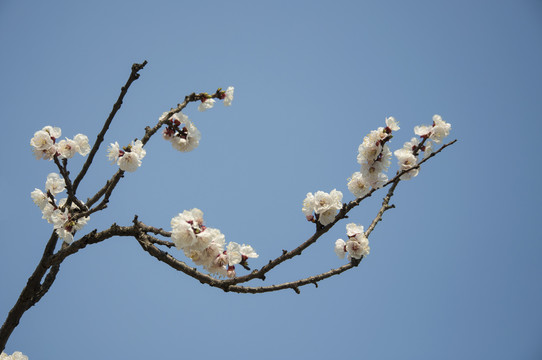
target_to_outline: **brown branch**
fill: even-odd
[[[94,157],[104,139],[104,137],[114,117],[122,105],[124,97],[132,83],[139,78],[139,71],[143,69],[147,63],[146,59],[142,64],[133,63],[131,73],[125,85],[121,88],[121,92],[108,117],[105,122],[103,127],[96,140],[80,172],[74,181],[73,186],[73,191],[75,193],[81,181],[84,177],[92,163]]]
[[[298,295],[300,292],[299,287],[307,285],[312,284],[318,287],[318,282],[331,277],[342,273],[354,267],[356,267],[359,262],[355,263],[351,262],[340,267],[320,274],[302,279],[292,282],[288,282],[280,284],[260,287],[233,286],[229,286],[224,290],[239,293],[262,293],[282,290],[285,289],[293,289]]]
[[[148,142],[151,137],[165,124],[169,122],[171,117],[175,114],[180,112],[191,102],[195,102],[203,100],[201,99],[217,98],[221,99],[221,92],[219,88],[212,96],[206,93],[200,93],[198,94],[194,93],[187,95],[182,103],[178,104],[176,108],[172,108],[164,117],[159,120],[157,124],[151,129],[148,125],[145,129],[145,134],[141,140],[144,145]]]
[[[388,210],[395,207],[393,205],[389,205],[389,201],[394,194],[394,192],[399,182],[402,181],[398,178],[394,180],[393,184],[388,191],[387,195],[383,199],[382,205],[376,216],[373,220],[371,224],[365,232],[365,236],[367,239],[376,226],[382,219],[383,214]]]
[[[190,267],[185,263],[177,259],[168,253],[158,248],[152,243],[156,241],[149,235],[141,232],[135,236],[135,237],[145,251],[158,260],[165,263],[171,267],[188,275],[196,279],[202,283],[215,287],[223,288],[223,280],[220,280],[200,272],[194,267]]]
[[[4,350],[8,339],[13,331],[19,323],[22,316],[28,309],[36,303],[36,296],[42,288],[40,283],[48,268],[46,264],[47,261],[55,249],[58,237],[55,231],[53,231],[46,245],[41,259],[36,268],[28,280],[26,285],[23,289],[17,301],[9,313],[5,321],[0,329],[0,353]],[[49,281],[54,281],[54,278],[50,278]]]
[[[108,198],[124,174],[124,171],[119,169],[112,177],[110,180],[107,180],[105,185],[91,198],[87,199],[87,206],[91,207],[91,206],[99,200],[105,193],[109,194]]]
[[[156,125],[151,129],[148,125],[145,129],[145,134],[141,140],[144,146],[150,139],[162,126],[170,121],[171,116],[181,111],[191,102],[197,102],[204,98],[221,98],[221,93],[219,88],[212,96],[206,93],[201,93],[197,94],[195,93],[185,96],[184,101],[175,108],[170,110],[165,116],[158,121]],[[88,199],[86,204],[89,207],[98,201],[104,194],[109,193],[109,196],[125,172],[119,169],[93,197]],[[105,203],[107,204],[108,200]]]
[[[69,172],[67,169],[67,159],[63,159],[61,166],[59,159],[56,155],[53,158],[56,165],[57,165],[58,169],[64,180],[66,187],[68,198],[66,203],[66,207],[70,206],[72,202],[76,204],[82,212],[88,208],[75,196],[75,193],[71,181],[69,177]]]

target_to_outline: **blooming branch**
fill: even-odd
[[[77,239],[73,239],[90,220],[90,215],[107,208],[111,195],[124,176],[139,169],[146,154],[145,145],[163,127],[162,137],[171,143],[173,148],[182,152],[192,151],[199,146],[201,134],[195,124],[182,112],[189,104],[199,102],[198,111],[211,110],[217,101],[223,101],[225,106],[231,106],[234,96],[234,88],[218,89],[213,93],[192,93],[184,97],[184,101],[161,115],[153,127],[147,126],[142,138],[122,147],[118,142],[110,143],[106,157],[119,168],[105,184],[83,203],[77,195],[78,187],[86,175],[129,88],[147,63],[133,64],[130,75],[91,149],[87,137],[82,134],[60,140],[61,128],[47,126],[36,132],[30,141],[36,159],[53,160],[60,173],[49,173],[45,182],[45,191],[36,188],[31,194],[32,199],[42,212],[42,217],[53,225],[54,229],[46,245],[40,261],[0,330],[0,352],[4,349],[8,338],[24,313],[47,293],[54,282],[64,260],[89,245],[100,243],[114,237],[133,237],[148,254],[172,268],[210,286],[237,293],[260,293],[291,289],[298,293],[300,287],[310,284],[318,286],[318,282],[342,273],[357,266],[370,251],[369,238],[386,211],[396,206],[390,203],[400,181],[412,179],[418,175],[422,164],[456,142],[456,139],[434,151],[435,144],[440,144],[451,131],[451,126],[438,115],[433,116],[433,124],[414,127],[414,132],[419,138],[413,138],[393,153],[398,161],[398,170],[391,180],[386,174],[391,164],[392,153],[389,147],[394,132],[399,130],[399,123],[392,117],[385,118],[385,125],[367,134],[358,148],[357,161],[360,168],[351,175],[346,185],[355,198],[343,204],[343,193],[338,190],[309,192],[303,201],[302,210],[306,220],[317,225],[312,235],[292,250],[282,250],[281,254],[258,269],[250,270],[249,263],[260,257],[251,245],[231,241],[227,243],[221,230],[205,225],[202,211],[196,208],[184,211],[171,219],[171,232],[142,223],[135,215],[131,226],[120,226],[115,223],[105,230],[95,229]],[[265,280],[267,273],[283,263],[299,256],[340,221],[347,218],[348,213],[376,191],[389,187],[374,218],[366,230],[363,225],[352,222],[346,225],[346,238],[335,240],[334,249],[339,258],[348,258],[348,263],[334,269],[301,279],[284,283],[257,287],[241,285],[255,279]],[[73,183],[68,170],[68,161],[77,153],[88,157]],[[208,274],[178,259],[174,251],[180,251]],[[0,359],[26,359],[20,352],[9,356],[2,353]],[[251,272],[238,276],[236,265]],[[68,193],[66,198],[57,199],[64,190]],[[55,253],[58,239],[64,240]],[[423,160],[418,159],[423,151]]]

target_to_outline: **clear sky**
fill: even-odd
[[[51,291],[25,315],[6,346],[8,354],[20,350],[32,359],[162,359],[185,358],[324,359],[353,356],[366,359],[542,359],[542,255],[539,138],[542,128],[542,1],[534,1],[183,1],[0,1],[0,116],[5,132],[0,146],[2,195],[0,253],[0,323],[5,319],[41,255],[51,229],[29,197],[34,188],[43,189],[47,174],[56,170],[53,163],[35,160],[28,145],[33,133],[46,125],[61,126],[64,138],[83,132],[93,141],[135,62],[150,61],[130,91],[104,142],[127,144],[189,93],[235,86],[234,104],[200,113],[193,104],[185,110],[203,134],[199,149],[181,154],[159,137],[151,139],[141,168],[125,177],[113,195],[108,209],[94,216],[81,234],[116,223],[127,226],[136,213],[144,223],[168,229],[171,218],[186,209],[202,208],[208,226],[219,228],[230,242],[250,243],[261,256],[251,264],[256,268],[305,240],[314,231],[300,210],[306,192],[340,190],[351,201],[345,180],[360,167],[356,161],[357,147],[368,132],[382,125],[386,116],[394,116],[402,125],[391,143],[392,151],[411,138],[414,125],[429,124],[435,112],[452,124],[451,138],[460,141],[426,165],[416,179],[399,184],[392,209],[370,238],[371,254],[355,269],[314,286],[261,295],[230,294],[200,284],[145,254],[133,238],[117,238],[89,247],[66,260]],[[298,258],[271,273],[263,285],[293,280],[343,265],[332,250],[336,238],[343,237],[348,220],[368,226],[384,194],[379,192]],[[104,146],[79,193],[84,200],[117,170],[107,160]],[[74,174],[83,162],[79,156],[69,162]]]

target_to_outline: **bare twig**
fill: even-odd
[[[143,69],[147,63],[146,59],[143,63],[139,64],[136,63],[132,65],[131,73],[125,85],[121,88],[121,92],[111,112],[105,122],[103,127],[96,140],[80,172],[74,181],[73,186],[73,191],[75,193],[81,181],[84,177],[92,163],[94,157],[104,139],[104,137],[114,117],[122,105],[124,97],[132,83],[139,78],[139,71]]]

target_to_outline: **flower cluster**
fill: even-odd
[[[177,150],[183,152],[188,152],[193,150],[198,147],[201,138],[201,134],[194,124],[189,120],[187,116],[179,112],[173,115],[168,121],[168,125],[163,132],[163,138],[171,142],[172,146]],[[167,113],[164,113],[160,119],[163,120]]]
[[[235,277],[235,265],[239,264],[244,267],[248,267],[246,262],[248,258],[257,258],[258,254],[253,249],[250,245],[240,245],[234,242],[230,242],[226,247],[225,242],[225,237],[218,229],[206,227],[203,220],[203,212],[196,208],[190,210],[186,210],[179,214],[171,220],[172,232],[172,239],[177,249],[183,250],[186,256],[192,259],[197,265],[201,265],[212,274],[216,274],[220,276]]]
[[[417,176],[419,172],[419,168],[411,169],[416,166],[418,162],[417,156],[420,150],[424,152],[424,158],[428,157],[432,152],[433,145],[432,141],[439,144],[445,137],[449,135],[451,129],[451,125],[442,120],[441,115],[433,115],[433,125],[431,126],[424,125],[414,127],[414,133],[422,138],[423,144],[416,138],[412,138],[410,141],[405,143],[402,148],[395,151],[394,154],[398,159],[399,171],[411,170],[401,175],[401,180],[407,180]]]
[[[440,115],[436,114],[432,117],[433,123],[432,125],[426,125],[416,126],[414,129],[415,134],[423,138],[428,138],[436,143],[440,143],[445,137],[449,135],[451,128],[451,124],[445,122]]]
[[[371,131],[363,140],[358,149],[357,161],[361,166],[360,172],[355,172],[349,180],[348,185],[349,190],[358,198],[363,196],[369,192],[372,188],[379,188],[387,182],[388,178],[385,173],[388,169],[390,165],[391,152],[386,142],[390,140],[392,136],[392,131],[399,130],[399,124],[392,116],[385,119],[386,127],[380,127],[376,130]]]
[[[25,355],[18,351],[16,351],[11,355],[7,355],[6,353],[2,352],[0,355],[0,360],[28,360],[28,356]]]
[[[139,167],[141,166],[141,160],[146,156],[146,150],[143,149],[143,144],[140,140],[136,140],[131,142],[131,144],[127,146],[120,149],[118,142],[111,143],[109,147],[107,156],[112,163],[116,162],[120,169],[124,171],[133,172]]]
[[[220,95],[220,99],[224,99],[224,105],[226,106],[230,106],[233,100],[234,88],[235,87],[229,86],[226,91],[222,91],[220,88],[218,91]],[[209,96],[208,94],[204,94],[205,96],[201,100],[201,102],[197,109],[201,112],[210,109],[214,106],[215,102],[216,101],[212,98],[208,97]]]
[[[73,241],[73,235],[76,231],[81,229],[88,221],[90,217],[75,217],[81,210],[73,202],[69,208],[66,207],[67,198],[60,199],[57,204],[55,196],[65,190],[65,180],[56,173],[50,173],[47,177],[45,188],[45,192],[37,188],[31,192],[31,196],[34,203],[39,207],[42,212],[42,218],[53,224],[56,232],[59,237],[69,244]]]
[[[334,189],[329,194],[322,191],[317,191],[314,195],[309,192],[303,202],[302,212],[304,213],[308,221],[314,222],[317,219],[324,226],[329,224],[334,220],[338,210],[339,210],[343,207],[342,201],[343,193]],[[316,214],[316,219],[313,214]]]
[[[335,251],[338,257],[342,260],[348,253],[348,261],[352,258],[356,259],[360,259],[364,256],[368,255],[370,251],[369,242],[365,235],[363,226],[351,223],[346,226],[348,239],[346,242],[342,239],[338,239],[335,243]]]
[[[82,156],[86,156],[90,152],[90,148],[87,136],[78,133],[72,140],[67,138],[57,142],[61,135],[61,129],[57,127],[45,126],[43,129],[36,132],[30,142],[36,159],[52,160],[56,156],[67,159],[72,158],[76,153],[80,153]]]
[[[392,137],[392,132],[400,129],[398,121],[392,117],[385,118],[386,126],[372,131],[364,137],[363,141],[358,148],[357,160],[361,167],[360,171],[352,174],[347,185],[350,192],[359,199],[365,196],[373,189],[377,189],[385,185],[388,181],[387,171],[390,165],[392,153],[387,144]],[[424,157],[428,157],[432,153],[433,141],[438,144],[450,133],[451,125],[442,120],[441,116],[434,114],[432,126],[416,126],[413,132],[421,137],[423,141],[413,138],[404,144],[403,148],[397,150],[393,153],[398,158],[399,169],[398,174],[402,180],[407,180],[418,175],[419,170],[417,166],[418,162],[417,156],[420,151],[424,151]],[[308,221],[315,222],[317,221],[324,226],[332,223],[337,215],[337,211],[342,208],[342,192],[334,190],[329,194],[319,191],[315,194],[308,193],[303,203],[302,210]],[[349,258],[361,259],[361,257],[369,254],[369,243],[363,231],[362,226],[351,223],[347,225],[348,242],[340,239],[335,242],[335,251],[341,259],[348,253]]]

